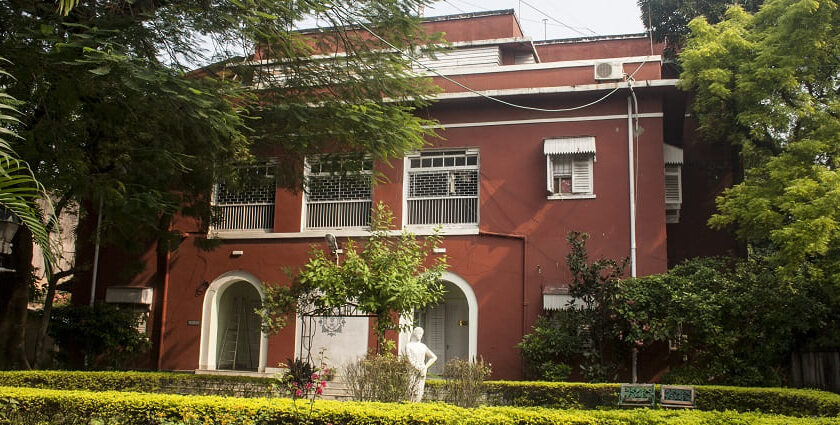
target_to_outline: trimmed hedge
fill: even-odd
[[[64,371],[14,371],[0,373],[0,386],[6,386],[69,390],[150,392],[155,393],[217,395],[253,397],[271,396],[273,379],[222,375],[198,375],[187,373],[143,372],[86,372]],[[706,386],[697,386],[697,410],[733,410],[741,412],[751,411],[803,417],[808,416],[837,417],[840,413],[840,395],[823,391],[779,388],[753,388]],[[496,406],[539,407],[570,409],[615,409],[617,405],[619,384],[599,384],[519,381],[487,381],[486,385],[487,403]],[[435,394],[440,382],[429,380],[426,387],[428,398],[435,399]]]
[[[192,395],[220,395],[244,397],[261,397],[273,395],[272,383],[277,382],[271,378],[223,375],[211,375],[187,373],[155,372],[117,372],[71,371],[2,371],[0,375],[0,386],[5,386],[68,390],[109,391],[124,391]]]
[[[698,410],[711,411],[735,410],[741,412],[751,411],[796,416],[811,416],[834,417],[840,415],[840,395],[824,391],[786,388],[757,388],[718,386],[696,386],[696,406]],[[556,408],[575,408],[580,409],[617,408],[619,384],[595,384],[551,382],[503,381],[487,381],[488,403],[494,405],[527,406],[536,406]]]
[[[507,425],[552,425],[556,424],[595,425],[633,424],[638,425],[668,424],[681,425],[748,424],[767,425],[823,425],[840,423],[838,418],[799,418],[751,413],[653,410],[646,409],[585,411],[536,408],[492,407],[465,409],[438,403],[412,404],[366,403],[317,401],[308,419],[309,410],[302,406],[295,408],[289,399],[255,399],[114,392],[71,391],[0,387],[0,418],[5,418],[4,423],[29,423],[76,424],[107,423],[162,425],[180,424],[259,425],[265,424],[360,425],[444,425],[453,424],[476,425],[492,424]]]

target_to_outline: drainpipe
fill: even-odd
[[[634,137],[633,131],[632,99],[628,96],[627,101],[628,145],[629,207],[630,231],[630,251],[631,277],[637,277],[636,238],[636,216],[635,187],[634,146],[633,147]],[[632,383],[637,383],[638,379],[637,368],[638,349],[633,347],[632,352],[631,365]]]
[[[523,338],[527,332],[527,309],[528,305],[526,295],[526,283],[527,273],[526,269],[527,265],[527,238],[525,235],[506,233],[483,231],[479,231],[479,236],[487,236],[514,239],[519,239],[522,243],[522,283],[521,287],[522,307],[522,317],[521,334]],[[523,360],[523,373],[524,371],[524,358]]]

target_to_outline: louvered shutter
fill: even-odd
[[[591,194],[593,191],[593,162],[591,157],[584,158],[577,158],[573,161],[572,172],[572,192],[576,194]]]
[[[546,155],[546,169],[547,185],[547,189],[548,193],[554,193],[553,182],[553,167],[551,157],[551,155]]]
[[[674,204],[679,205],[682,201],[681,184],[680,167],[667,167],[665,175],[665,201],[666,205]]]

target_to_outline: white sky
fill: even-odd
[[[530,36],[535,40],[549,39],[579,37],[586,35],[609,35],[645,32],[641,19],[641,13],[636,0],[527,0],[523,2],[516,0],[441,0],[425,10],[425,16],[433,16],[490,10],[515,9],[526,36]],[[572,27],[576,30],[567,29],[563,24]],[[547,19],[547,26],[543,24],[543,19]],[[546,16],[533,8],[537,9],[550,16]]]

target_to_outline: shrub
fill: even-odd
[[[797,418],[750,413],[652,410],[647,409],[587,411],[574,410],[526,409],[511,407],[486,407],[470,409],[435,403],[412,404],[339,402],[325,401],[317,403],[311,417],[295,411],[290,399],[244,399],[198,396],[187,396],[108,392],[41,390],[0,387],[0,417],[10,417],[9,423],[92,424],[96,423],[153,425],[174,424],[232,425],[305,424],[320,425],[335,424],[409,425],[490,424],[507,425],[526,424],[533,425],[566,424],[609,425],[628,423],[636,425],[706,425],[729,424],[784,425],[821,425],[836,424],[837,418]]]
[[[475,407],[479,405],[484,396],[484,382],[491,373],[491,365],[480,359],[474,362],[467,361],[455,358],[447,362],[444,368],[443,395],[443,400],[448,403],[463,407]]]
[[[414,385],[420,377],[416,370],[404,356],[395,356],[391,354],[378,355],[372,354],[353,362],[344,367],[344,380],[354,399],[360,401],[396,402],[410,400]]]
[[[52,311],[50,333],[61,349],[59,361],[88,369],[117,369],[124,366],[127,361],[147,350],[150,346],[147,336],[138,330],[138,326],[143,319],[140,313],[109,304],[97,303],[94,307],[69,305],[55,307]],[[74,364],[72,352],[79,352],[85,360],[84,364],[76,365]]]

